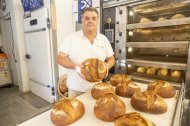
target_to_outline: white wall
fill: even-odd
[[[57,28],[57,42],[58,48],[59,50],[60,46],[65,38],[67,36],[73,32],[73,25],[72,27],[73,20],[72,22],[73,18],[72,9],[73,0],[57,0],[55,1],[56,7],[56,12]],[[59,66],[59,76],[65,75],[66,71],[63,67]]]

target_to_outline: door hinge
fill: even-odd
[[[52,96],[55,96],[55,91],[54,87],[51,88],[52,94]]]
[[[50,28],[51,24],[50,23],[50,18],[47,18],[47,28],[51,29]]]

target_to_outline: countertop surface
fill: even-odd
[[[70,125],[69,126],[110,126],[114,126],[114,123],[112,122],[105,122],[97,118],[96,117],[94,114],[94,107],[96,100],[92,98],[90,91],[85,93],[77,97],[76,98],[81,101],[82,101],[85,107],[85,114],[78,120]],[[166,102],[168,106],[168,109],[166,113],[160,114],[152,114],[138,111],[133,108],[130,103],[130,98],[118,97],[125,103],[126,107],[126,113],[133,112],[138,112],[142,114],[142,115],[156,124],[156,126],[171,126],[172,118],[174,113],[177,100],[176,97],[165,99]],[[51,110],[49,110],[28,120],[16,126],[54,126],[54,125],[51,121],[50,116]],[[147,85],[146,84],[136,83],[140,87],[142,91],[146,90]],[[177,92],[176,96],[178,94]]]

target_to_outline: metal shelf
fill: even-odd
[[[180,63],[166,62],[154,61],[146,60],[132,59],[127,59],[126,62],[128,64],[139,66],[153,67],[164,68],[179,70],[186,70],[187,65],[184,63]]]
[[[128,42],[126,43],[126,47],[131,47],[146,48],[164,48],[162,47],[167,48],[188,48],[189,46],[189,41],[174,41],[170,42]]]
[[[190,24],[190,17],[185,17],[187,18],[176,19],[161,21],[156,21],[144,23],[127,24],[127,29],[131,29],[144,28],[160,27],[169,26],[179,25]]]
[[[147,77],[141,77],[133,75],[129,75],[132,79],[133,81],[137,82],[141,82],[147,84],[151,83],[149,82],[153,82],[159,79],[145,78]],[[181,87],[182,85],[182,83],[173,82],[169,81],[166,82],[170,82],[173,86],[177,87]]]

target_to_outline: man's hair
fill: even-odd
[[[99,15],[99,14],[96,8],[91,7],[87,7],[83,9],[81,13],[81,16],[83,16],[85,12],[89,11],[94,12],[98,15]]]

